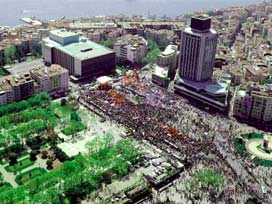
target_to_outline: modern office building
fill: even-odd
[[[37,83],[39,87],[39,91],[42,92],[46,92],[50,95],[52,96],[56,96],[61,94],[65,94],[68,90],[69,74],[68,70],[63,68],[59,65],[51,65],[51,67],[44,67],[46,66],[37,69],[31,70],[30,73],[31,76]]]
[[[211,19],[207,17],[201,16],[196,16],[191,19],[191,25],[185,29],[182,33],[181,40],[181,46],[180,53],[178,78],[175,82],[175,92],[189,97],[202,103],[217,109],[221,111],[226,111],[227,105],[227,101],[228,85],[225,83],[219,83],[212,80],[216,51],[217,41],[218,36],[216,32],[211,29]]]
[[[73,79],[78,80],[95,77],[101,75],[106,75],[112,73],[115,69],[115,52],[96,43],[88,40],[82,37],[75,33],[66,31],[64,28],[59,30],[55,30],[50,32],[48,38],[43,39],[43,44],[42,51],[45,62],[50,65],[53,64],[57,64],[69,70],[69,74],[73,75]]]
[[[267,84],[262,86],[260,85],[256,85],[250,86],[245,90],[238,90],[233,98],[233,115],[236,117],[248,120],[262,122],[268,122],[272,121],[272,86],[271,84]]]

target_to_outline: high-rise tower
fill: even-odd
[[[191,25],[182,32],[179,65],[179,76],[175,82],[174,89],[175,89],[175,93],[184,95],[203,104],[205,106],[215,108],[223,112],[227,111],[228,84],[222,82],[212,81],[214,63],[215,61],[216,49],[218,36],[216,32],[211,29],[211,18],[203,16],[196,16],[191,19]]]
[[[186,79],[196,81],[205,81],[211,79],[213,73],[213,69],[216,51],[217,39],[217,33],[211,29],[211,19],[207,17],[200,16],[196,16],[191,19],[191,26],[186,28],[182,33],[181,42],[181,55],[179,65],[179,76]]]

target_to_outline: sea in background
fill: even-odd
[[[165,15],[167,16],[174,17],[183,14],[190,13],[196,10],[221,8],[238,5],[245,5],[264,1],[262,0],[0,0],[0,26],[14,26],[24,23],[19,19],[22,17],[35,17],[48,20],[57,19],[64,17],[79,17],[103,15],[108,15],[125,14],[130,16],[135,14],[148,16],[146,14],[161,16]]]

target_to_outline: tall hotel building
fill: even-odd
[[[181,49],[182,57],[179,65],[180,69],[180,77],[185,78],[196,81],[205,81],[211,78],[213,74],[213,69],[215,58],[217,42],[217,34],[214,30],[210,29],[211,27],[211,19],[204,17],[198,17],[196,18],[192,18],[191,23],[191,27],[187,27],[182,34],[182,40]]]
[[[207,105],[223,111],[226,109],[227,104],[226,100],[227,96],[227,84],[214,82],[212,81],[213,69],[215,60],[217,41],[218,36],[215,30],[211,30],[211,19],[207,17],[201,16],[196,16],[191,19],[191,25],[182,32],[181,39],[180,57],[179,64],[179,71],[178,78],[175,82],[175,92],[189,97],[199,101]]]

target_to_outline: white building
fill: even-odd
[[[157,57],[157,65],[161,67],[164,67],[168,69],[168,73],[171,77],[171,78],[175,76],[178,60],[179,53],[178,48],[178,46],[174,45],[168,45],[164,51],[160,53],[159,54]]]
[[[51,67],[44,67],[37,69],[31,70],[30,73],[32,78],[39,84],[41,93],[42,91],[46,92],[51,95],[64,94],[68,91],[69,74],[69,70],[65,69],[58,65],[51,65]]]
[[[225,112],[227,109],[228,85],[225,83],[219,83],[216,81],[212,81],[214,63],[215,61],[216,50],[217,40],[218,37],[216,32],[211,29],[211,19],[209,18],[200,16],[191,18],[191,26],[185,29],[182,34],[181,39],[181,47],[179,65],[179,76],[175,82],[175,93],[185,95],[190,98],[198,101],[205,106],[209,106],[221,111]]]
[[[190,80],[199,81],[203,81],[208,80],[212,77],[214,64],[215,60],[216,48],[218,35],[215,31],[211,29],[211,19],[206,17],[194,17],[191,21],[191,27],[187,27],[182,33],[181,42],[181,56],[179,66],[179,70],[180,70],[179,74],[181,78],[185,78]]]

